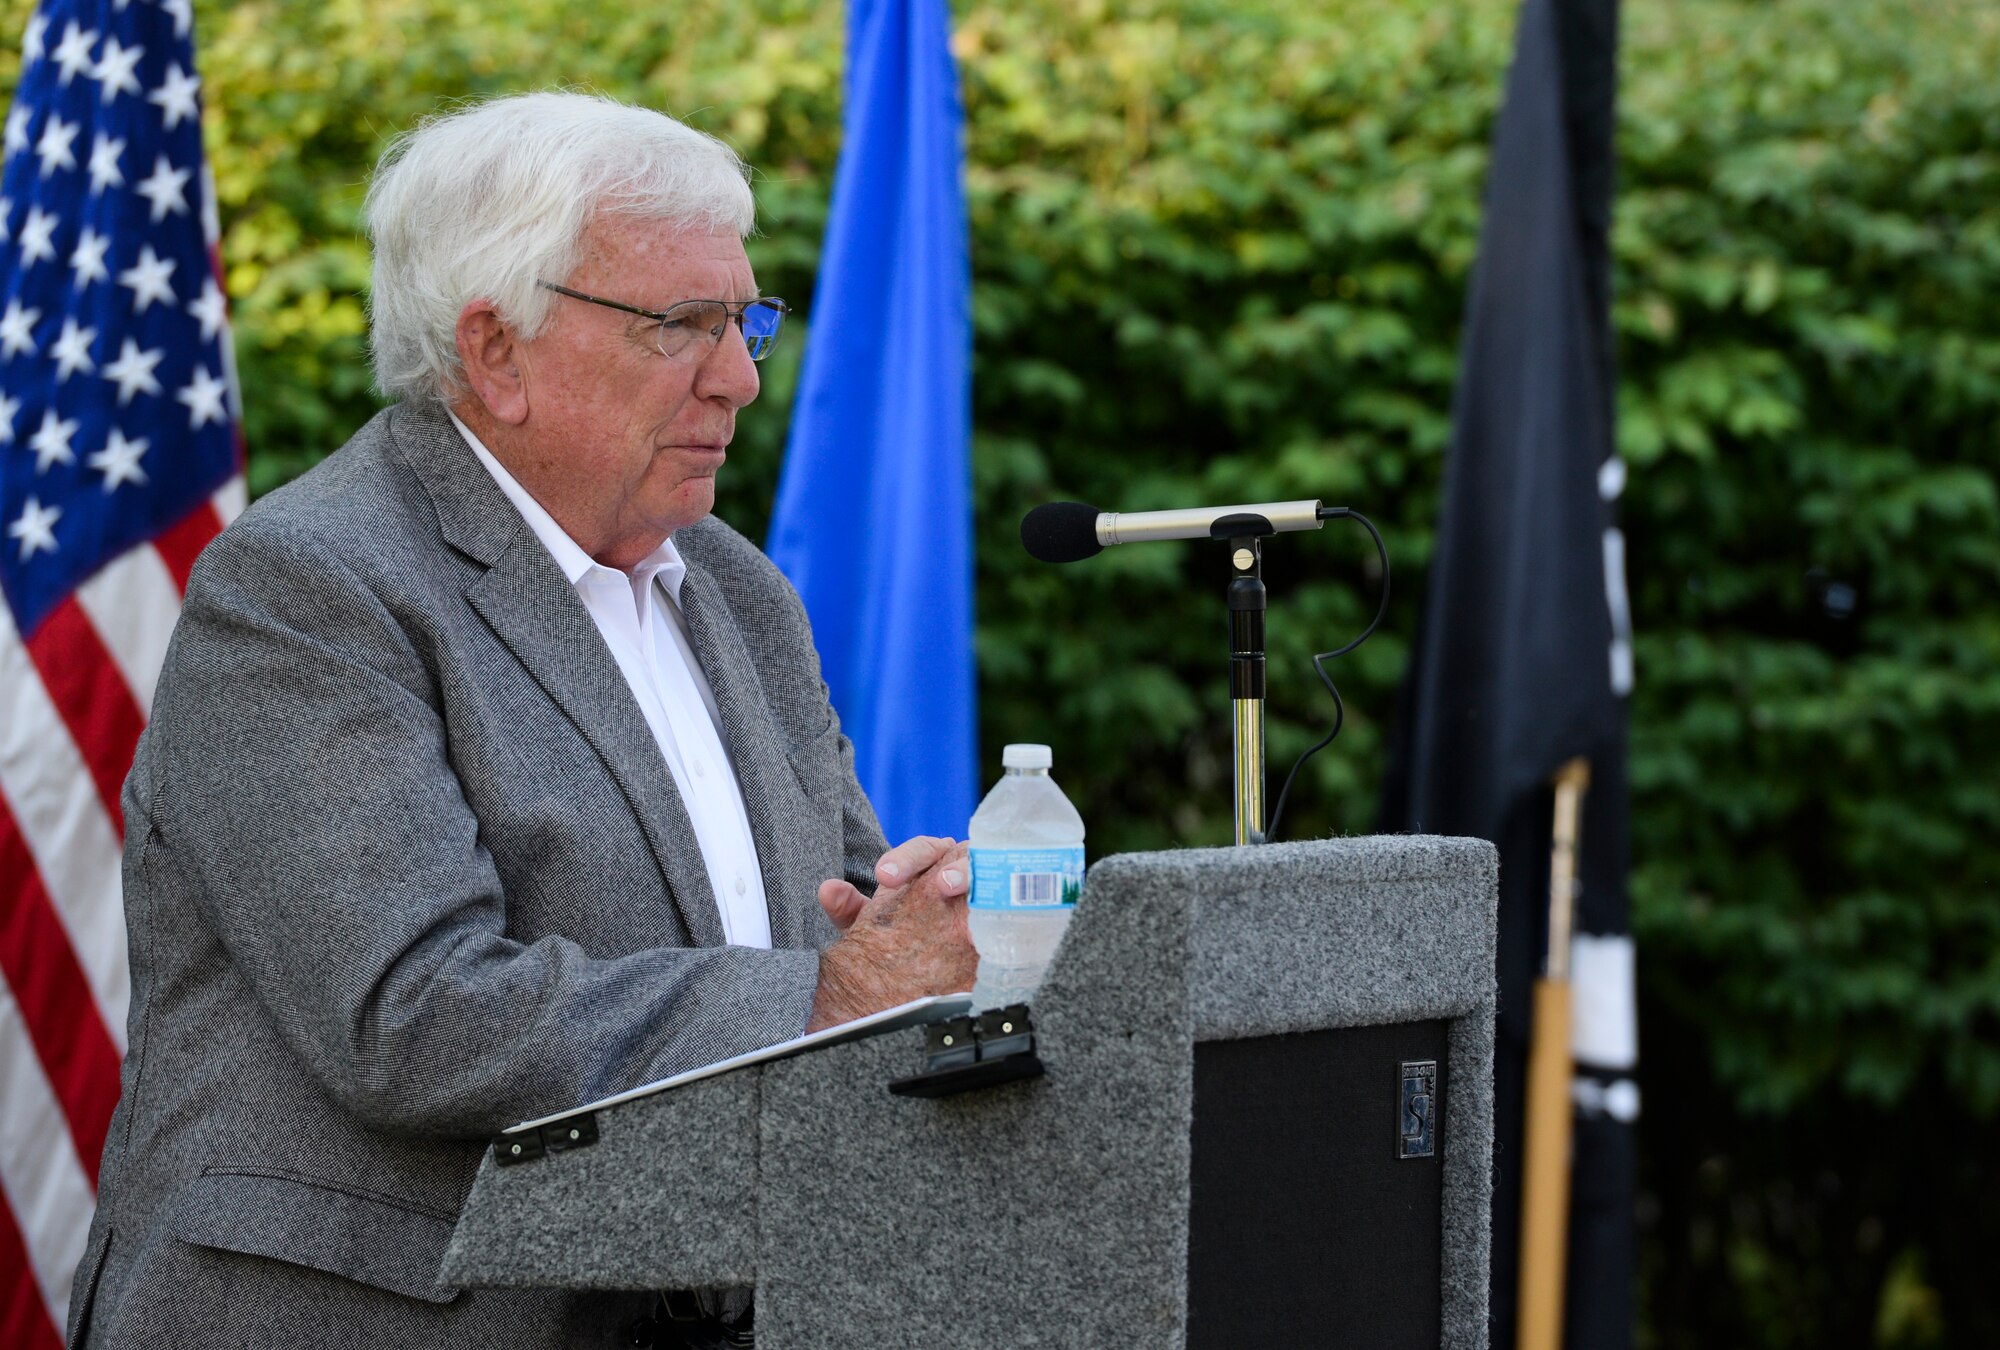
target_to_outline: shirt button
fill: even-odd
[[[735,890],[739,897],[747,893],[747,881],[739,874],[735,880]]]

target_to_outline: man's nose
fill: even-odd
[[[740,328],[732,322],[706,358],[697,373],[696,392],[702,398],[722,398],[734,408],[740,408],[755,400],[761,388],[757,364],[751,359],[745,338]]]

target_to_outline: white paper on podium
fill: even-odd
[[[508,1127],[502,1134],[522,1133],[583,1114],[615,1106],[747,1066],[779,1060],[827,1046],[964,1015],[971,1009],[971,995],[967,993],[923,997],[849,1022],[693,1069],[592,1102]]]

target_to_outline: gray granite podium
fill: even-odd
[[[487,1156],[451,1242],[441,1276],[446,1285],[623,1289],[755,1287],[758,1346],[1006,1350],[1028,1346],[1485,1346],[1497,859],[1485,842],[1431,837],[1379,837],[1122,856],[1100,860],[1031,1012],[1045,1077],[929,1100],[889,1095],[885,1084],[921,1068],[925,1034],[908,1029],[714,1077],[595,1113],[596,1141],[504,1169]]]

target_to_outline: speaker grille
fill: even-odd
[[[1242,1346],[1342,1347],[1346,1350],[1436,1350],[1441,1334],[1442,1164],[1449,1134],[1446,1021],[1430,1021],[1195,1044],[1189,1252],[1189,1350],[1235,1350]],[[1400,1158],[1402,1064],[1436,1061],[1436,1150],[1430,1157]]]

